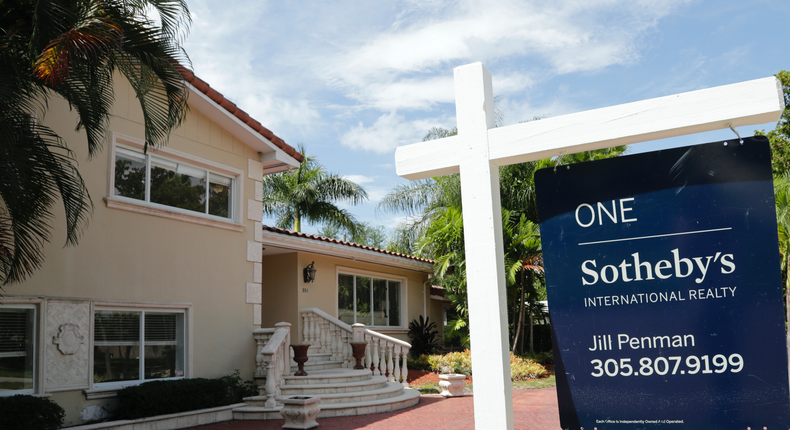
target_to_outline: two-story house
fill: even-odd
[[[65,247],[64,221],[55,218],[53,240],[45,245],[45,264],[25,282],[5,287],[0,304],[0,395],[28,394],[49,396],[66,410],[66,425],[75,425],[97,418],[96,410],[111,404],[119,388],[158,379],[225,376],[238,369],[246,380],[259,370],[260,343],[253,338],[253,330],[290,322],[292,344],[308,339],[321,340],[313,320],[306,319],[300,310],[313,307],[340,321],[375,326],[405,341],[408,322],[424,313],[441,316],[441,306],[433,303],[425,289],[432,268],[429,261],[267,228],[261,224],[262,176],[297,167],[303,156],[203,81],[188,74],[190,111],[182,126],[171,134],[167,147],[143,152],[144,127],[141,110],[127,81],[117,79],[110,131],[103,154],[88,161],[85,137],[75,130],[76,116],[62,99],[52,99],[49,111],[39,119],[63,136],[81,161],[80,170],[96,207],[77,247]],[[316,281],[308,283],[302,278],[305,267],[315,260]]]

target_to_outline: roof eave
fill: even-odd
[[[300,252],[306,252],[376,264],[428,273],[433,273],[433,264],[431,263],[398,256],[385,254],[377,251],[358,248],[340,244],[318,241],[314,239],[295,237],[267,231],[263,231],[262,244],[289,249]]]
[[[216,103],[205,94],[187,81],[186,85],[189,90],[188,104],[229,132],[238,139],[260,153],[260,160],[263,166],[264,175],[298,168],[300,162],[288,154],[221,106]]]

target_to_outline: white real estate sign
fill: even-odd
[[[399,147],[395,153],[397,175],[413,180],[458,173],[461,178],[467,269],[467,279],[473,371],[475,378],[475,423],[477,428],[513,429],[512,394],[509,363],[509,353],[498,167],[561,155],[707,131],[776,121],[785,109],[781,83],[773,77],[642,101],[499,128],[495,128],[492,79],[489,71],[479,62],[454,69],[458,136]]]

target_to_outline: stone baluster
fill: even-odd
[[[338,327],[330,323],[329,330],[329,352],[331,353],[330,360],[334,361],[337,360],[338,351],[337,343]]]
[[[265,388],[267,399],[265,403],[265,407],[270,408],[274,408],[276,405],[276,382],[276,371],[275,369],[277,364],[275,359],[276,353],[272,358],[268,364],[267,369],[267,376],[265,386]]]
[[[399,359],[401,354],[401,345],[395,345],[394,348],[394,376],[393,380],[400,383],[401,379],[400,380],[401,375]],[[390,358],[392,359],[392,355]]]
[[[310,314],[308,313],[302,313],[303,325],[302,336],[303,334],[303,342],[301,343],[309,343],[310,329],[309,325]]]
[[[256,340],[257,344],[256,359],[256,368],[254,374],[255,377],[261,377],[265,376],[264,367],[264,357],[262,353],[263,347],[265,346],[265,342],[261,337],[257,337]]]
[[[355,363],[353,357],[352,350],[350,345],[351,337],[351,333],[344,331],[342,333],[343,339],[342,343],[343,351],[343,362],[344,360],[343,368],[350,368],[354,367]]]
[[[389,383],[395,380],[394,372],[393,357],[393,344],[387,342],[387,374]]]
[[[387,341],[381,339],[378,344],[381,345],[381,374],[385,376],[389,376],[390,369],[387,369]]]
[[[379,347],[379,341],[376,337],[372,337],[373,351],[373,375],[378,376],[382,374],[380,370],[380,366]]]
[[[331,352],[329,345],[329,322],[322,318],[320,319],[321,327],[321,341],[320,339],[321,351],[322,353]]]
[[[364,341],[368,343],[368,346],[366,347],[365,360],[365,367],[372,370],[372,360],[373,342],[372,337],[368,335],[363,335],[364,337]]]
[[[309,343],[312,345],[318,345],[318,340],[319,336],[318,329],[318,320],[317,322],[318,317],[314,314],[312,313],[310,314],[311,324],[311,338]]]
[[[316,328],[314,339],[314,343],[311,344],[314,351],[318,353],[322,352],[322,345],[321,345],[323,322],[322,318],[314,314],[315,329]]]
[[[402,383],[404,387],[408,388],[408,384],[407,377],[408,379],[407,357],[409,352],[409,348],[404,348],[403,352],[402,353],[402,371],[403,379]]]

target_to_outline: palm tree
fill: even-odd
[[[54,205],[58,198],[62,202],[66,217],[67,245],[74,245],[92,210],[92,203],[78,170],[74,154],[58,134],[38,121],[37,115],[46,111],[49,98],[55,95],[63,97],[80,117],[76,128],[85,130],[89,155],[94,156],[101,150],[109,122],[113,99],[113,76],[117,70],[132,84],[143,111],[146,145],[158,146],[166,143],[171,130],[180,124],[185,116],[187,91],[182,74],[187,58],[180,46],[180,40],[191,19],[184,0],[5,0],[0,7],[0,286],[22,281],[43,263],[43,243],[50,240]],[[160,20],[157,24],[145,16],[148,10],[158,13]]]
[[[350,212],[337,206],[332,202],[344,201],[355,205],[368,199],[367,193],[362,186],[340,176],[325,171],[324,166],[318,163],[315,156],[306,156],[304,147],[300,144],[299,151],[305,157],[298,169],[266,176],[263,179],[264,198],[263,203],[263,214],[276,217],[276,226],[280,228],[290,228],[294,231],[301,231],[302,218],[311,223],[325,223],[333,227],[345,230],[353,237],[361,225]]]
[[[545,288],[540,293],[535,287],[535,274],[543,273],[543,263],[541,241],[538,225],[528,220],[526,214],[508,210],[503,208],[503,241],[505,252],[506,279],[508,285],[519,299],[516,303],[517,307],[513,313],[514,331],[511,346],[513,352],[520,343],[522,354],[524,350],[524,334],[525,316],[529,317],[529,351],[534,353],[534,343],[533,322],[536,311],[541,311],[538,302],[545,294]]]

